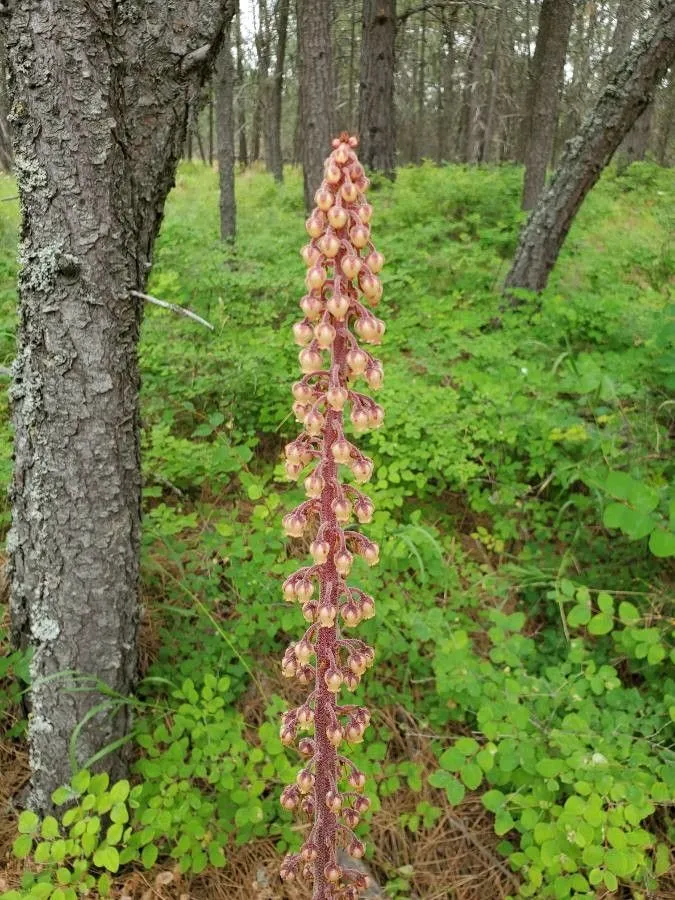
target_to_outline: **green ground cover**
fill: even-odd
[[[376,646],[377,662],[358,694],[374,711],[373,726],[354,754],[370,777],[375,842],[378,810],[401,792],[420,794],[419,804],[399,816],[399,828],[419,841],[449,804],[460,812],[473,792],[493,816],[499,851],[520,881],[520,897],[592,898],[628,885],[634,897],[647,897],[670,867],[666,844],[675,832],[669,813],[675,798],[672,579],[675,538],[672,437],[675,420],[675,186],[671,171],[640,163],[619,176],[609,171],[581,210],[545,295],[511,308],[498,292],[518,238],[521,171],[516,168],[404,168],[395,182],[373,185],[374,239],[384,254],[385,384],[378,397],[386,411],[385,427],[360,441],[377,463],[371,492],[378,510],[369,532],[383,547],[378,569],[355,568],[355,575],[378,601],[378,617],[362,627],[363,638]],[[155,307],[147,307],[142,339],[144,492],[144,677],[136,699],[110,697],[110,710],[127,701],[138,705],[132,787],[80,773],[58,799],[80,798],[62,818],[40,824],[24,815],[14,853],[37,861],[17,896],[75,898],[79,884],[105,895],[128,864],[150,867],[168,856],[190,875],[229,864],[223,848],[273,835],[281,852],[299,840],[277,798],[296,766],[278,741],[278,715],[292,689],[281,682],[277,666],[287,642],[300,633],[301,615],[281,601],[280,580],[296,566],[280,528],[281,516],[301,495],[283,476],[280,449],[295,432],[289,389],[299,367],[289,327],[297,318],[304,269],[297,251],[304,239],[300,176],[292,171],[281,188],[263,173],[245,173],[237,180],[240,232],[236,253],[218,243],[217,175],[199,166],[183,166],[168,204],[148,292],[192,309],[214,324],[214,333]],[[4,202],[0,222],[0,366],[12,363],[17,209]],[[25,686],[26,660],[14,653],[0,667],[7,689],[0,704],[7,740],[20,744],[23,724],[16,714],[17,692]],[[423,876],[379,855],[374,864],[391,897],[425,896]],[[6,390],[0,392],[0,482],[6,487],[12,466]],[[400,750],[408,732],[424,734],[425,752],[415,757]],[[11,195],[14,186],[4,178],[0,194]]]

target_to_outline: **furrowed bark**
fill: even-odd
[[[187,101],[198,92],[219,42],[225,18],[232,15],[229,2],[129,2],[123,5],[61,0],[48,4],[17,0],[6,21],[17,173],[22,210],[18,348],[12,387],[15,467],[12,489],[13,522],[8,541],[13,636],[18,645],[32,648],[29,738],[32,778],[28,801],[34,809],[48,810],[52,791],[71,777],[70,750],[76,767],[128,732],[129,706],[111,703],[96,685],[126,697],[135,682],[139,568],[140,488],[137,345],[142,303],[129,292],[144,287],[164,205],[185,138]],[[120,751],[108,754],[99,765],[117,777],[125,768]],[[83,684],[92,690],[72,692]]]
[[[235,164],[234,117],[234,69],[230,39],[230,32],[228,28],[221,48],[216,67],[216,114],[219,185],[220,234],[223,241],[234,241],[236,234]]]
[[[651,32],[636,44],[600,96],[593,111],[586,120],[579,135],[569,142],[553,181],[531,215],[523,232],[513,265],[505,281],[506,288],[521,287],[537,291],[543,290],[573,220],[585,197],[596,182],[624,137],[651,102],[656,87],[675,57],[675,2],[670,1],[655,18]]]
[[[361,156],[368,169],[382,173],[392,180],[395,176],[394,101],[394,73],[396,26],[396,0],[364,0],[363,5],[359,106],[359,132],[361,144]]]

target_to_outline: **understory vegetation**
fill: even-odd
[[[385,383],[377,398],[386,410],[385,427],[359,440],[376,465],[371,494],[377,510],[369,535],[383,548],[377,570],[355,562],[354,574],[379,607],[360,635],[377,650],[375,673],[356,692],[374,719],[353,759],[367,774],[372,810],[356,831],[370,836],[368,866],[389,898],[675,898],[669,848],[673,838],[675,692],[672,587],[675,529],[672,436],[675,419],[675,185],[671,171],[646,163],[606,174],[577,218],[548,288],[541,297],[504,298],[499,290],[517,242],[522,171],[515,167],[401,169],[395,183],[375,183],[377,244],[384,254]],[[132,779],[111,784],[91,759],[55,797],[57,816],[42,820],[12,805],[26,775],[24,744],[27,659],[3,641],[0,758],[2,800],[0,891],[5,899],[111,896],[301,898],[298,889],[277,882],[278,861],[302,836],[278,802],[281,787],[295,775],[296,761],[278,739],[278,717],[295,689],[280,677],[280,656],[300,625],[298,610],[283,603],[280,583],[298,564],[281,532],[281,516],[302,497],[285,479],[281,451],[297,427],[287,411],[298,359],[288,337],[302,292],[304,224],[300,175],[290,170],[284,186],[251,170],[237,179],[240,235],[235,252],[219,243],[217,175],[205,167],[185,165],[168,203],[148,292],[189,308],[213,323],[214,331],[148,305],[142,339],[144,507],[142,678],[135,698],[110,695],[98,714],[113,715],[125,703],[137,709],[129,742]],[[14,351],[17,208],[5,202],[0,221],[0,365],[10,366]],[[0,482],[9,484],[12,452],[6,389],[0,395]],[[10,506],[3,500],[0,522],[7,529]]]

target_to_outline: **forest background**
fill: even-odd
[[[382,546],[382,564],[356,574],[378,603],[378,616],[362,628],[378,659],[358,695],[373,711],[373,723],[354,757],[368,775],[372,812],[359,828],[370,848],[366,862],[382,897],[426,899],[675,897],[672,865],[675,695],[672,589],[675,534],[672,451],[675,373],[675,84],[672,68],[660,70],[638,115],[576,217],[555,266],[540,266],[537,293],[519,276],[505,292],[529,208],[542,211],[546,171],[565,166],[617,73],[641,41],[656,41],[652,25],[670,4],[616,0],[292,3],[259,1],[234,15],[212,76],[189,96],[182,158],[154,254],[147,295],[189,309],[211,323],[212,330],[146,302],[140,345],[143,500],[139,680],[133,693],[96,684],[96,702],[72,724],[51,809],[21,812],[21,793],[30,776],[27,696],[37,688],[31,643],[11,644],[8,613],[0,634],[5,655],[0,664],[0,895],[7,899],[88,896],[301,899],[302,889],[278,883],[279,858],[302,834],[278,803],[280,789],[294,777],[295,761],[278,740],[278,716],[295,694],[278,669],[284,647],[298,632],[300,616],[281,600],[280,583],[299,561],[279,530],[281,516],[302,494],[285,480],[281,449],[298,430],[288,411],[298,357],[289,336],[302,288],[308,173],[329,147],[308,132],[359,131],[371,185],[376,243],[385,255],[384,427],[364,440],[376,466],[371,492],[377,511],[370,533]],[[0,365],[6,382],[15,357],[17,243],[20,215],[15,178],[0,176]],[[302,85],[316,73],[303,66],[298,42],[310,35],[331,52],[323,118],[303,115]],[[9,390],[0,395],[0,481],[8,488],[13,474]],[[99,721],[113,721],[122,711],[129,727],[89,753],[87,733]],[[8,101],[0,99],[0,156],[12,167]],[[389,113],[368,111],[369,86],[389,98]],[[95,693],[80,672],[66,690]],[[12,505],[2,501],[0,523],[8,531]]]

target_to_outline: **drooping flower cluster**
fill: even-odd
[[[362,858],[365,848],[353,831],[370,802],[363,794],[366,778],[341,751],[342,745],[360,743],[371,718],[367,709],[351,704],[338,705],[337,696],[343,687],[354,692],[375,654],[364,642],[342,632],[375,615],[374,599],[346,582],[356,554],[372,566],[378,562],[379,548],[349,522],[370,523],[374,510],[371,500],[356,486],[369,481],[374,466],[345,435],[345,410],[356,434],[383,424],[383,408],[353,387],[362,378],[372,390],[381,387],[384,372],[379,361],[357,343],[380,344],[385,325],[367,308],[377,306],[383,291],[378,275],[385,261],[370,241],[371,207],[364,198],[369,183],[355,153],[357,138],[342,134],[325,163],[325,178],[315,197],[316,207],[305,224],[311,240],[300,252],[308,268],[306,279],[307,292],[300,304],[305,318],[293,327],[304,377],[293,386],[295,418],[305,426],[298,438],[286,446],[286,470],[292,480],[305,473],[306,500],[284,518],[285,534],[295,538],[311,537],[309,549],[314,564],[300,568],[283,583],[284,599],[302,604],[302,613],[309,625],[302,638],[288,647],[281,666],[285,676],[314,687],[303,705],[284,714],[280,733],[283,744],[295,743],[305,762],[294,783],[284,789],[280,802],[288,810],[302,810],[313,822],[300,852],[286,857],[281,868],[282,879],[305,877],[313,881],[313,900],[355,900],[369,881],[360,870],[339,864],[337,852],[342,847],[351,858]]]

